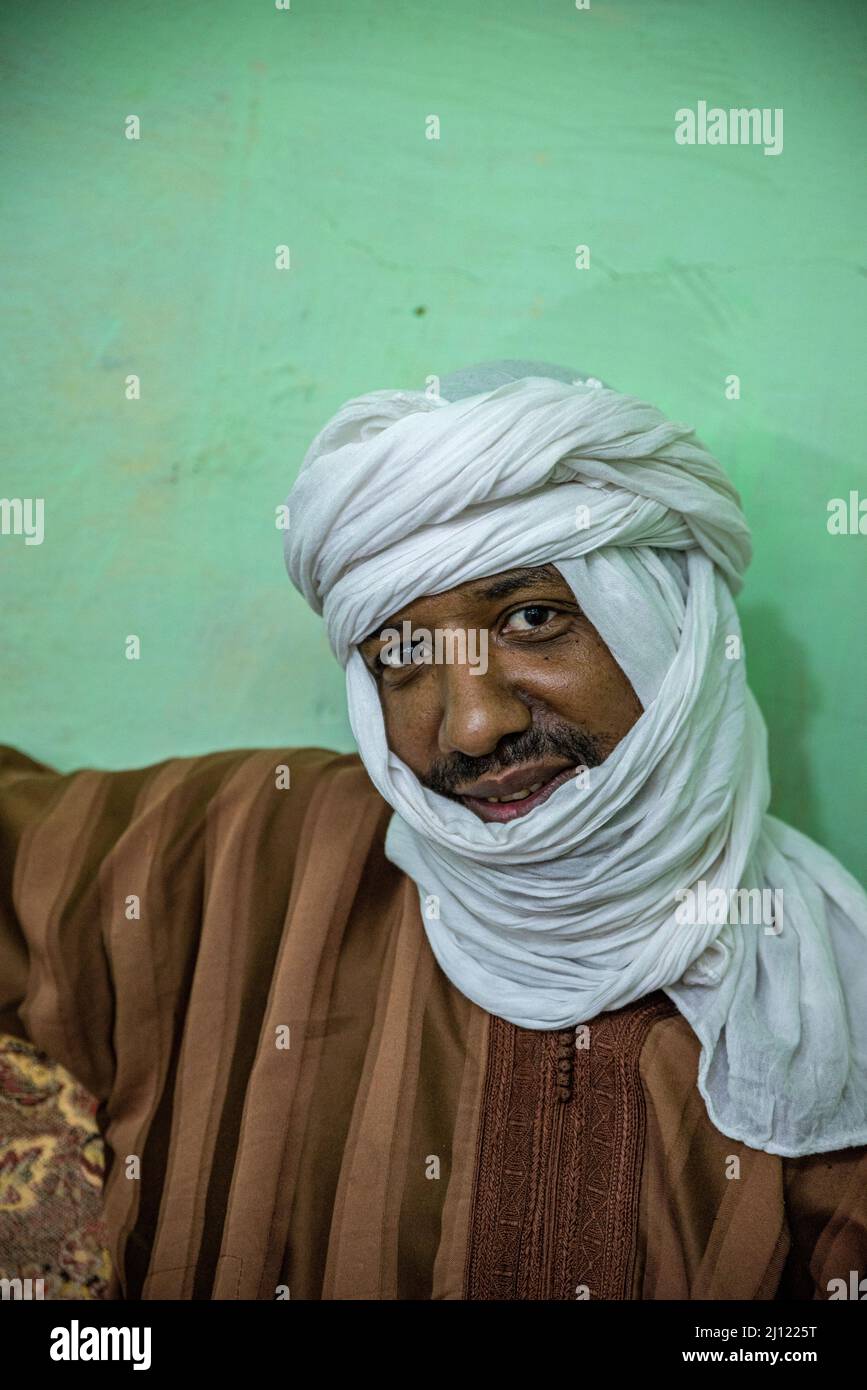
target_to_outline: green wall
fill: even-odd
[[[733,474],[755,534],[756,555],[741,602],[751,682],[769,721],[776,812],[827,845],[865,879],[864,790],[867,755],[863,602],[867,537],[827,534],[827,500],[867,486],[864,460],[863,333],[867,270],[858,261],[865,222],[862,167],[865,7],[852,3],[595,0],[583,13],[566,1],[293,0],[287,13],[267,1],[8,4],[2,12],[6,304],[1,495],[45,497],[45,543],[1,535],[3,670],[0,737],[55,765],[122,767],[220,747],[310,743],[350,749],[341,676],[318,623],[286,580],[274,518],[312,434],[345,398],[371,388],[423,385],[426,376],[496,356],[559,360],[649,400],[693,426]],[[698,104],[784,108],[784,150],[675,144],[675,110]],[[142,400],[125,400],[125,377],[141,376]],[[274,269],[275,246],[290,245],[291,270]],[[590,244],[591,269],[575,270],[576,244]],[[125,659],[125,637],[141,636],[142,660]],[[141,117],[141,140],[123,137],[128,114]],[[741,377],[741,400],[725,399],[727,374]],[[425,117],[440,116],[441,140],[425,139]]]

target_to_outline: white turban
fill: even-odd
[[[702,1044],[698,1083],[712,1120],[723,1133],[769,1152],[793,1156],[867,1143],[867,896],[828,853],[769,814],[766,727],[746,683],[734,599],[750,557],[750,534],[731,483],[688,426],[671,423],[653,406],[608,388],[577,383],[566,369],[506,363],[443,379],[440,397],[412,391],[376,391],[347,402],[312,442],[290,495],[285,557],[291,580],[325,621],[331,645],[346,672],[350,721],[366,770],[395,813],[389,824],[385,854],[416,882],[429,943],[443,971],[464,994],[488,1011],[526,1028],[559,1030],[663,988],[686,1017]],[[563,784],[530,814],[504,823],[485,823],[460,802],[431,792],[388,747],[377,686],[356,645],[413,600],[513,567],[555,564],[637,692],[644,713],[601,765]],[[780,920],[740,924],[700,909],[686,923],[684,902],[713,902],[713,890],[764,892]]]

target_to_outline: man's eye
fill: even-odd
[[[386,669],[400,669],[413,664],[413,652],[418,644],[413,645],[404,645],[396,652],[387,648],[383,649],[378,658],[380,666]]]
[[[556,611],[548,606],[530,605],[514,611],[509,617],[508,626],[513,627],[518,619],[525,621],[526,627],[519,621],[517,625],[517,631],[529,631],[544,625]]]

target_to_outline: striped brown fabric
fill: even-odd
[[[789,1161],[748,1149],[714,1130],[696,1087],[698,1041],[664,995],[657,994],[588,1022],[589,1048],[576,1051],[571,1093],[562,1086],[563,1038],[518,1028],[484,1012],[450,985],[428,947],[414,885],[383,856],[389,811],[356,757],[317,749],[235,751],[182,759],[139,770],[60,774],[6,748],[0,768],[0,1031],[30,1038],[96,1096],[109,1159],[104,1197],[118,1295],[134,1299],[317,1299],[826,1298],[830,1279],[867,1276],[867,1149]]]

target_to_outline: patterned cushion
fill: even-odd
[[[102,1211],[104,1146],[96,1121],[97,1102],[61,1067],[25,1040],[0,1033],[0,1278],[44,1279],[44,1299],[101,1299],[117,1296],[112,1287],[112,1268]]]

